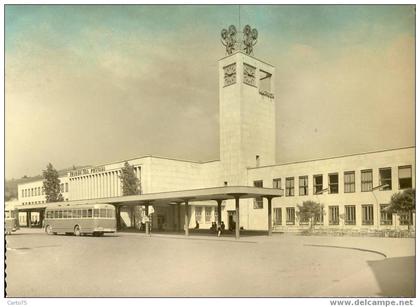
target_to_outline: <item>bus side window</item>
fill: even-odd
[[[87,218],[87,210],[85,209],[83,209],[83,216],[81,217],[86,218]]]
[[[107,217],[106,213],[106,209],[100,209],[100,217],[102,218],[106,218]]]
[[[109,218],[112,218],[112,210],[110,209],[106,209],[107,216],[105,217]]]
[[[69,219],[73,218],[73,210],[68,210],[67,213],[68,214],[67,218],[71,218]]]
[[[92,209],[88,209],[87,212],[87,216],[88,218],[92,218]]]
[[[54,212],[54,218],[57,219],[58,217],[58,212],[56,209]]]
[[[82,210],[80,209],[77,210],[78,214],[78,218],[82,218]]]
[[[79,211],[80,210],[75,209],[73,211],[72,209],[72,214],[73,218],[80,218]]]
[[[62,210],[58,210],[58,217],[60,220],[63,216],[63,211]]]
[[[100,217],[99,216],[99,209],[93,209],[93,211],[94,215],[92,215],[96,218]]]

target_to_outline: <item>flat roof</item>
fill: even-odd
[[[242,199],[248,198],[265,197],[271,197],[271,198],[283,196],[283,190],[279,189],[241,186],[224,186],[222,187],[217,187],[197,189],[174,191],[151,193],[136,195],[101,198],[49,203],[30,205],[24,205],[16,206],[16,208],[20,210],[45,208],[51,206],[66,203],[74,205],[83,204],[97,204],[101,203],[106,204],[111,204],[138,205],[143,205],[147,204],[156,205],[169,205],[184,202],[187,200],[190,202],[215,200],[222,200],[233,199],[237,196]]]

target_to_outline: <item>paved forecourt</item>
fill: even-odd
[[[271,237],[261,236],[246,236],[240,242],[229,236],[218,238],[214,236],[190,236],[157,234],[119,233],[102,237],[48,236],[40,230],[22,230],[7,237],[6,267],[7,297],[127,297],[172,296],[191,297],[214,296],[278,296],[282,297],[341,296],[415,296],[414,249],[414,239],[405,239],[346,237],[312,237],[275,234]]]

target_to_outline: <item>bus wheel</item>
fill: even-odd
[[[74,228],[74,235],[76,236],[80,236],[81,234],[81,233],[79,225],[76,225]]]
[[[45,229],[46,233],[49,235],[53,234],[52,233],[52,227],[49,225],[47,225]]]

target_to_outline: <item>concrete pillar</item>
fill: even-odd
[[[120,210],[120,206],[118,205],[115,206],[116,210],[116,218],[117,230],[120,230],[121,226],[121,221]]]
[[[189,209],[188,200],[185,200],[185,223],[184,228],[185,232],[185,236],[189,236]]]
[[[220,227],[222,219],[221,214],[221,205],[223,201],[224,200],[219,199],[221,200],[217,200],[217,212],[218,216],[217,221],[217,226]]]
[[[150,221],[147,222],[147,221],[149,218],[149,205],[145,205],[145,214],[147,217],[145,227],[145,231],[146,235],[149,235],[150,231],[149,233],[149,229]]]
[[[268,236],[271,236],[272,234],[272,198],[270,197],[266,197],[268,202]]]
[[[31,228],[31,212],[29,211],[26,212],[27,218],[26,216],[27,222],[27,227]]]
[[[239,239],[240,237],[240,219],[239,202],[240,198],[239,196],[235,196],[235,202],[236,218],[235,231],[235,235],[236,239]]]
[[[178,227],[177,225],[178,229],[176,230],[181,231],[181,203],[177,203],[178,215],[177,214],[178,218]]]

